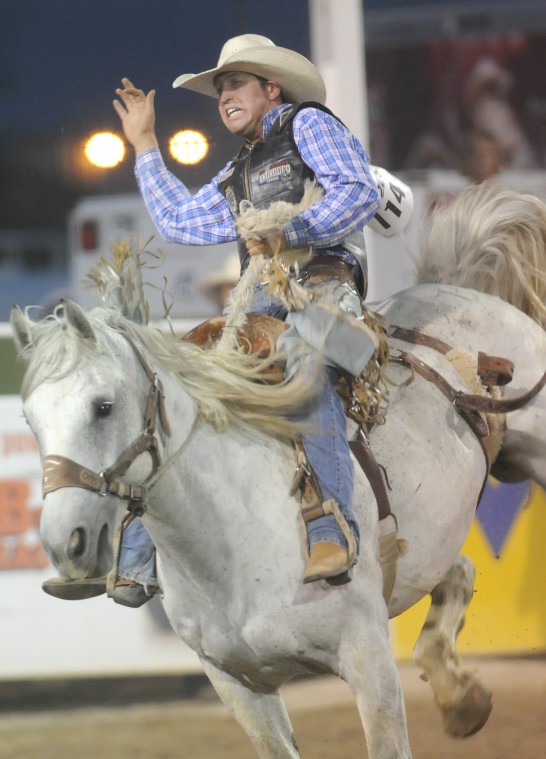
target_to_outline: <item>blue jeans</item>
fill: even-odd
[[[155,548],[149,535],[140,518],[136,517],[124,530],[119,553],[118,574],[122,577],[140,583],[153,592],[158,586],[156,571]]]
[[[310,410],[298,417],[310,425],[313,433],[304,436],[302,442],[310,464],[315,472],[324,500],[335,499],[355,538],[358,547],[360,532],[352,510],[353,486],[353,465],[347,438],[346,418],[343,403],[336,389],[341,372],[334,366],[326,366],[323,385]],[[303,342],[291,322],[290,317],[282,303],[267,292],[267,284],[256,285],[250,312],[265,314],[282,320],[286,319],[289,326],[279,339],[278,348],[287,354],[286,374],[291,376],[300,371],[315,372],[321,359],[319,353]],[[118,569],[118,574],[122,577],[136,581],[144,585],[158,585],[155,570],[155,553],[153,544],[140,519],[136,518],[123,532]],[[347,548],[347,542],[334,516],[329,514],[308,522],[307,528],[310,546],[319,541],[331,542]],[[325,282],[316,287],[325,299],[359,315],[361,311],[358,295],[350,288],[345,287],[336,282]]]
[[[315,473],[324,501],[335,499],[355,538],[358,547],[360,533],[352,509],[354,469],[347,437],[347,422],[343,403],[336,389],[341,373],[335,366],[325,366],[323,385],[311,408],[295,418],[306,422],[314,432],[304,436],[302,441],[308,460]],[[266,291],[266,285],[260,285],[256,290],[251,310],[280,318],[286,317],[288,328],[278,339],[278,349],[287,354],[286,375],[291,376],[302,371],[314,373],[322,360],[318,352],[303,342],[291,322],[290,313],[286,313],[283,305]],[[306,523],[310,546],[319,541],[331,542],[347,548],[347,542],[334,516],[329,514]],[[354,297],[336,282],[318,285],[323,299],[336,303],[343,299],[349,300],[345,307],[361,312],[360,301],[355,292]]]

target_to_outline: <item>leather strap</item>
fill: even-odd
[[[323,496],[315,474],[307,458],[303,444],[300,440],[293,441],[297,459],[297,467],[289,491],[290,495],[294,495],[297,490],[301,489],[302,493],[300,509],[301,515],[305,523],[321,517],[325,515],[325,511],[323,507]]]
[[[44,458],[43,463],[43,486],[42,491],[44,496],[51,492],[63,487],[77,487],[89,490],[93,492],[100,492],[105,486],[105,482],[103,477],[89,469],[63,456],[57,455],[49,455]]]
[[[414,329],[393,325],[388,328],[387,332],[388,336],[397,339],[431,348],[443,354],[447,354],[453,347],[439,339],[426,334]]]
[[[503,414],[520,409],[532,400],[546,384],[546,371],[538,382],[527,392],[517,397],[496,399],[491,397],[467,393],[456,390],[435,370],[426,364],[414,355],[405,351],[399,351],[400,358],[414,368],[416,372],[426,379],[435,383],[471,425],[473,429],[484,430],[486,426],[484,421],[476,415],[483,413],[490,413]],[[479,434],[489,434],[486,429]]]
[[[307,477],[304,485],[300,508],[302,517],[305,523],[321,517],[325,515],[325,511],[323,506],[323,502],[316,489],[317,485],[312,482],[310,477]]]
[[[514,363],[503,357],[491,356],[483,352],[478,352],[478,367],[477,372],[483,383],[489,387],[494,386],[501,386],[507,384],[513,379]],[[432,337],[415,329],[401,327],[393,325],[388,328],[388,335],[393,338],[398,339],[434,349],[444,355],[452,350],[452,346],[437,338]]]
[[[161,473],[158,441],[155,434],[158,420],[166,437],[171,434],[164,405],[164,394],[160,379],[152,370],[128,333],[123,334],[131,346],[150,383],[150,388],[144,413],[145,428],[138,438],[122,452],[113,465],[98,473],[66,457],[59,455],[47,455],[43,461],[43,495],[65,487],[80,487],[104,496],[111,494],[129,502],[126,509],[139,516],[147,509],[148,487]],[[146,451],[150,454],[152,462],[152,471],[143,483],[125,483],[120,480],[135,460]]]
[[[50,492],[67,487],[77,487],[89,490],[103,496],[110,494],[115,495],[122,499],[141,504],[146,502],[147,494],[146,484],[125,483],[118,480],[112,480],[107,477],[105,471],[99,474],[70,459],[60,455],[50,455],[43,458],[43,485],[42,490],[44,498]]]
[[[361,436],[356,440],[349,441],[350,448],[365,474],[371,486],[377,503],[379,519],[380,521],[392,514],[390,504],[382,472],[366,437],[361,432]]]
[[[420,376],[436,385],[465,419],[477,436],[485,436],[489,434],[489,429],[487,423],[481,416],[477,408],[467,405],[463,405],[460,399],[468,396],[463,392],[455,389],[447,380],[434,369],[409,352],[404,351],[400,351],[399,355],[401,360],[413,368]],[[482,398],[481,396],[471,396],[473,397]]]
[[[483,384],[490,388],[496,386],[502,386],[511,382],[513,378],[514,368],[513,362],[508,359],[501,357],[491,356],[480,351],[478,354],[477,372]]]
[[[503,414],[520,409],[532,400],[546,384],[546,373],[545,371],[540,380],[528,391],[522,395],[511,398],[494,399],[487,396],[483,396],[463,393],[459,394],[456,400],[456,408],[463,410],[470,410],[485,413]]]
[[[138,439],[123,451],[114,465],[104,470],[103,474],[104,478],[107,482],[111,482],[116,478],[123,476],[127,471],[131,465],[142,453],[147,452],[151,455],[153,464],[154,472],[160,465],[157,441],[154,434],[150,432],[143,432]]]

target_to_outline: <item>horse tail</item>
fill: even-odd
[[[537,197],[503,188],[493,182],[486,182],[465,188],[451,203],[438,206],[432,214],[430,229],[421,260],[416,265],[416,283],[449,284],[495,295],[515,306],[541,324],[546,325],[546,205]]]

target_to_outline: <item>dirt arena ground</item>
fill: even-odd
[[[247,738],[227,714],[223,706],[213,699],[155,705],[0,715],[0,759],[229,759],[257,759]],[[493,711],[488,723],[476,736],[460,741],[444,737],[439,714],[433,702],[428,684],[420,680],[418,670],[412,665],[399,665],[406,701],[409,731],[414,759],[543,759],[546,755],[546,660],[527,658],[502,660],[480,659],[465,660],[466,665],[478,672],[482,681],[493,693]],[[353,759],[367,756],[358,716],[348,687],[337,679],[322,678],[288,685],[283,692],[303,759]]]

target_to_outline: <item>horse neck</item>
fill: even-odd
[[[190,440],[177,432],[172,436],[178,438],[169,445],[177,459],[158,483],[152,494],[149,512],[145,520],[161,556],[168,556],[171,568],[193,578],[201,586],[211,580],[211,593],[216,593],[214,583],[222,583],[222,578],[214,574],[238,577],[243,584],[246,564],[255,560],[256,543],[267,552],[273,550],[275,535],[289,534],[286,542],[292,545],[293,556],[299,556],[298,537],[294,519],[295,501],[288,494],[293,462],[290,448],[262,433],[231,426],[221,433],[197,416],[197,425],[192,427]],[[174,409],[184,409],[187,414],[195,410],[186,397],[168,401],[169,415],[175,427],[178,423]],[[176,455],[176,446],[183,446],[180,455]]]
[[[260,431],[232,425],[220,433],[200,416],[195,404],[188,394],[181,390],[176,398],[167,396],[168,415],[172,430],[172,439],[166,445],[164,451],[164,473],[159,482],[163,490],[158,508],[162,513],[169,504],[161,502],[166,492],[181,492],[179,503],[185,504],[183,509],[176,507],[171,517],[184,521],[188,516],[186,505],[191,519],[200,505],[206,503],[209,511],[217,511],[220,522],[243,509],[253,509],[255,513],[263,506],[263,493],[277,487],[281,490],[275,497],[279,502],[283,500],[283,491],[288,496],[289,485],[296,463],[290,444],[281,442]]]

